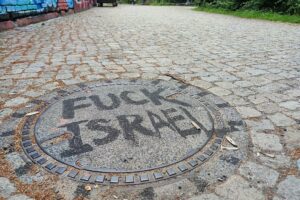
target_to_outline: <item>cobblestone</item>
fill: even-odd
[[[271,115],[269,117],[270,119],[275,125],[280,126],[290,126],[295,124],[296,122],[292,119],[281,113],[275,113],[277,114]]]
[[[288,176],[285,180],[279,183],[278,188],[277,194],[281,196],[285,199],[294,200],[298,200],[300,195],[300,186],[299,188],[300,183],[300,179],[295,177],[296,176]]]
[[[225,96],[230,94],[232,93],[228,90],[218,87],[212,87],[214,88],[210,88],[209,91],[219,96]]]
[[[247,125],[250,127],[251,127],[252,130],[256,131],[273,130],[275,129],[274,125],[272,124],[270,120],[262,119],[264,120],[255,120],[257,121],[251,120],[246,120]]]
[[[14,107],[18,106],[22,104],[26,104],[24,103],[28,102],[28,99],[23,97],[16,97],[16,98],[8,100],[5,104],[6,107]]]
[[[265,155],[260,154],[258,158],[263,165],[270,167],[274,169],[283,168],[289,168],[291,165],[291,160],[288,156],[282,155],[275,155],[274,159],[267,156],[263,156]]]
[[[261,115],[262,114],[258,111],[250,107],[246,107],[242,106],[244,107],[237,107],[237,109],[241,114],[244,118],[260,117]]]
[[[5,109],[0,110],[0,119],[2,119],[7,116],[11,115],[13,112],[13,110],[9,108],[5,108]]]
[[[276,171],[267,167],[251,162],[246,162],[248,163],[243,164],[239,169],[241,175],[242,175],[248,179],[256,185],[260,187],[273,187],[276,183],[277,180],[279,176],[279,173]]]
[[[197,196],[190,199],[191,200],[221,200],[221,198],[214,194],[202,194],[204,195]]]
[[[33,200],[33,199],[27,196],[22,194],[17,194],[19,195],[15,195],[8,198],[8,200]]]
[[[236,199],[243,200],[250,200],[254,199],[259,200],[265,200],[264,196],[261,191],[256,189],[253,187],[251,187],[249,183],[239,176],[233,176],[225,183],[218,188],[216,189],[216,193],[221,196],[222,196],[223,199],[227,199],[236,200]]]
[[[288,102],[283,102],[279,104],[280,106],[290,110],[295,110],[299,108],[300,108],[300,103],[296,101],[286,101]]]
[[[122,5],[116,8],[93,8],[87,11],[47,21],[46,25],[36,24],[0,33],[0,124],[0,146],[6,151],[5,160],[15,172],[26,165],[15,150],[16,138],[13,131],[21,119],[11,115],[31,100],[52,90],[70,85],[98,80],[125,79],[158,79],[169,80],[176,77],[183,81],[210,91],[220,96],[236,109],[219,108],[231,122],[230,127],[235,131],[235,124],[241,123],[241,119],[233,117],[237,109],[245,120],[252,138],[254,152],[236,173],[240,173],[243,177],[236,175],[228,177],[228,180],[211,187],[210,194],[196,194],[196,187],[189,182],[184,186],[174,184],[166,187],[168,198],[175,199],[174,195],[186,195],[195,199],[265,199],[269,194],[267,190],[261,190],[262,187],[272,187],[272,197],[279,199],[300,199],[299,189],[299,177],[286,175],[283,171],[290,171],[291,167],[297,168],[298,157],[292,157],[291,152],[296,154],[300,143],[299,125],[300,117],[300,74],[299,70],[300,60],[300,26],[266,21],[251,20],[191,11],[189,7],[126,6]],[[7,178],[1,177],[0,186],[1,195],[5,198],[26,199],[25,194],[14,194],[16,187]],[[29,185],[43,180],[49,173],[42,170],[33,174],[28,173],[18,176],[18,180]],[[66,182],[58,179],[53,185],[54,190],[67,199],[76,194],[73,189],[78,187],[70,180],[68,185],[72,190],[57,189]],[[158,199],[164,194],[165,190],[147,190],[151,199]],[[85,198],[97,199],[106,189],[93,190],[92,195]],[[273,153],[274,159],[256,152],[260,150]],[[18,121],[13,126],[6,122],[10,118]],[[128,193],[127,199],[136,199],[135,195]],[[280,183],[275,182],[280,177]]]
[[[296,162],[297,167],[300,172],[300,160],[299,158]]]
[[[10,180],[4,177],[0,177],[0,197],[7,198],[13,193],[17,190],[16,189],[14,185],[15,184],[13,184],[9,181]]]
[[[9,154],[8,155],[7,153],[6,158],[9,162],[13,169],[17,169],[21,167],[24,167],[26,163],[24,161],[20,156],[18,153],[14,152]]]
[[[261,133],[253,131],[251,133],[252,140],[254,144],[254,146],[256,146],[264,150],[277,151],[281,151],[283,148],[280,142],[280,140],[278,136],[273,134],[269,134]]]
[[[287,147],[289,149],[295,149],[300,148],[300,141],[299,126],[298,128],[288,127],[284,133],[284,139],[287,144],[288,144]]]

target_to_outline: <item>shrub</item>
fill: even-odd
[[[230,10],[245,9],[260,10],[278,12],[284,14],[300,14],[300,0],[197,0],[199,1],[199,5],[220,8],[228,9]]]

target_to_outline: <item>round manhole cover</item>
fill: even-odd
[[[233,125],[237,126],[242,124],[237,113],[225,114],[219,109],[230,108],[228,104],[219,98],[198,88],[173,81],[141,81],[116,80],[111,82],[90,83],[86,85],[74,86],[51,94],[36,101],[39,113],[28,117],[24,123],[22,134],[23,138],[22,143],[24,150],[33,161],[43,166],[49,171],[67,176],[77,180],[104,183],[127,184],[136,184],[155,181],[172,177],[187,172],[209,160],[220,147],[224,137]]]

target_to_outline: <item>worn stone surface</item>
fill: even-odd
[[[25,103],[29,101],[28,100],[27,98],[20,97],[16,97],[16,98],[8,100],[5,104],[6,107],[15,107]]]
[[[264,120],[247,120],[245,121],[248,126],[253,130],[258,131],[273,130],[275,129],[273,124],[272,124],[270,120],[262,119]]]
[[[240,174],[247,178],[248,180],[256,185],[266,187],[272,187],[275,185],[279,175],[280,174],[276,171],[267,167],[252,162],[248,162],[244,164],[239,168],[239,170]]]
[[[13,110],[9,108],[5,108],[5,109],[0,110],[0,120],[12,114],[13,112]]]
[[[284,136],[284,139],[288,145],[287,146],[288,149],[295,149],[300,148],[300,132],[299,127],[297,128],[292,127],[288,127],[284,133],[283,132]]]
[[[296,123],[294,120],[281,113],[277,113],[273,115],[268,116],[270,117],[269,118],[275,125],[280,126],[290,126]]]
[[[16,189],[13,183],[10,182],[10,180],[4,177],[0,177],[0,197],[7,198],[16,191]]]
[[[300,108],[300,103],[296,101],[286,101],[288,102],[283,102],[279,104],[280,106],[290,110],[295,110],[299,108]]]
[[[262,116],[260,115],[262,114],[258,111],[250,107],[237,107],[237,109],[241,114],[244,118],[249,118]]]
[[[279,183],[277,193],[279,195],[285,199],[294,200],[298,200],[300,197],[300,186],[299,188],[300,183],[300,179],[294,176],[288,176],[286,179]]]
[[[254,131],[252,131],[251,134],[252,140],[255,146],[264,150],[277,151],[281,151],[283,148],[280,142],[280,140],[278,136],[274,134],[270,134],[262,133]]]
[[[172,200],[174,197],[175,196],[179,198],[187,198],[195,195],[192,195],[198,192],[197,191],[197,186],[192,182],[188,180],[181,180],[183,181],[178,181],[175,183],[159,187],[154,189],[155,194],[160,198],[158,199],[168,199]]]
[[[259,190],[250,185],[251,184],[242,178],[243,177],[237,176],[232,176],[228,181],[217,188],[216,189],[216,193],[222,197],[221,199],[226,199],[237,200],[235,199],[244,200],[249,200],[253,199],[260,200],[264,200],[265,198],[262,192],[262,191]]]
[[[223,199],[218,196],[214,194],[201,194],[203,195],[196,196],[189,199],[190,200],[220,200]]]
[[[22,194],[17,194],[19,195],[15,195],[8,198],[8,200],[33,200],[33,199],[27,196]]]
[[[17,169],[24,166],[27,163],[21,158],[20,154],[19,154],[15,152],[9,154],[8,155],[7,153],[6,158],[9,162],[13,169]]]
[[[277,154],[276,153],[274,158],[266,156],[260,153],[257,159],[264,165],[270,167],[274,169],[281,168],[289,168],[291,165],[291,161],[290,157],[283,155]]]

